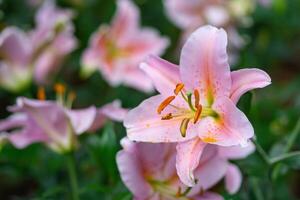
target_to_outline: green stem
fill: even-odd
[[[79,200],[79,198],[77,178],[75,166],[75,159],[73,154],[72,153],[68,153],[70,154],[67,154],[67,162],[68,170],[70,181],[72,197],[73,200]]]
[[[256,140],[257,139],[252,139],[252,142],[255,144],[257,152],[258,152],[265,162],[269,165],[271,165],[271,162],[268,155],[267,154],[264,150]]]
[[[299,133],[300,133],[300,118],[299,118],[294,129],[293,130],[289,138],[288,139],[287,144],[284,150],[284,153],[287,153],[293,146],[293,145],[295,142],[297,138]]]
[[[279,157],[275,157],[271,159],[270,160],[271,164],[276,164],[274,163],[280,162],[287,159],[294,157],[300,156],[300,151],[296,151],[282,155],[278,156]]]

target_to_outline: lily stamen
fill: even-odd
[[[167,115],[163,116],[162,116],[161,120],[169,120],[173,118],[172,113],[168,113]]]
[[[161,113],[175,98],[175,96],[170,96],[167,98],[158,106],[157,111],[158,114],[162,114]]]
[[[185,137],[186,135],[186,133],[190,119],[191,118],[187,118],[183,119],[180,126],[180,130],[182,137]]]
[[[37,93],[37,97],[38,99],[43,101],[46,100],[46,96],[44,87],[39,87]]]
[[[200,97],[199,93],[197,89],[194,90],[195,104],[195,108],[197,108],[199,106],[200,102]]]
[[[200,118],[202,110],[202,106],[200,105],[196,106],[197,109],[195,114],[194,117],[194,124],[198,123],[197,122]]]
[[[178,93],[181,92],[184,87],[184,84],[183,83],[179,83],[175,86],[177,87],[174,89],[174,94],[176,95],[180,94]]]

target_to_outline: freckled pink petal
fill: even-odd
[[[228,164],[226,160],[216,156],[208,161],[199,165],[195,170],[194,175],[197,180],[198,180],[197,184],[193,187],[190,193],[190,195],[196,194],[200,192],[199,191],[203,190],[207,190],[209,189],[218,183],[225,175],[227,168]]]
[[[133,109],[129,111],[128,115],[125,116],[124,125],[127,130],[127,136],[132,140],[143,142],[152,142],[156,143],[163,142],[173,142],[186,141],[193,138],[197,135],[196,128],[191,122],[188,127],[186,137],[182,137],[180,130],[181,119],[176,118],[169,120],[161,120],[161,116],[157,112],[157,108],[165,98],[161,95],[157,95],[143,101],[140,105]],[[170,106],[165,109],[164,113],[175,112],[177,111]]]
[[[251,142],[250,141],[246,147],[235,146],[229,147],[222,147],[220,146],[218,147],[219,155],[224,158],[231,159],[241,159],[245,158],[249,155],[253,153],[255,150],[255,145]]]
[[[252,68],[254,69],[243,69],[235,71],[231,73],[232,81],[232,85],[230,97],[233,102],[237,103],[239,99],[242,95],[250,90],[258,88],[262,88],[270,84],[271,84],[271,79],[267,73],[259,69],[258,69]]]
[[[141,69],[150,77],[153,83],[156,88],[162,95],[167,96],[172,95],[175,88],[177,83],[180,83],[179,68],[178,66],[171,63],[156,56],[149,56],[147,60],[140,65]]]
[[[253,137],[254,133],[253,127],[243,112],[240,111],[233,103],[230,99],[226,98],[220,98],[213,104],[213,108],[219,115],[219,120],[211,117],[207,117],[200,120],[199,128],[198,132],[201,139],[206,142],[223,146],[230,146],[239,145],[246,146],[249,138]]]
[[[9,28],[4,29],[0,36],[0,54],[5,57],[3,58],[9,62],[17,63],[20,67],[24,68],[28,66],[27,64],[30,58],[31,53],[32,51],[32,47],[29,40],[28,36],[21,30],[17,28],[11,27],[7,27]]]
[[[230,69],[227,60],[226,45],[227,47],[227,37],[226,32],[222,29],[218,29],[214,27],[210,26],[204,26],[194,31],[185,44],[182,49],[180,60],[180,72],[182,80],[186,85],[189,89],[200,89],[200,95],[206,99],[207,103],[212,101],[214,97],[219,96],[229,96],[231,85]]]
[[[220,195],[216,193],[210,192],[206,192],[202,195],[198,195],[193,197],[193,200],[223,200],[224,198]]]
[[[234,193],[238,192],[239,189],[242,183],[242,175],[240,171],[236,165],[230,164],[228,167],[225,178],[225,185],[226,189],[230,194],[234,194]]]
[[[194,171],[197,167],[198,166],[201,155],[206,144],[201,141],[201,140],[197,138],[186,142],[182,142],[177,144],[176,167],[178,175],[181,181],[186,185],[191,187],[195,185],[195,182]]]
[[[112,24],[112,31],[113,37],[118,38],[127,37],[131,34],[137,29],[139,22],[139,12],[136,6],[129,0],[118,0],[117,3],[117,13],[114,18]]]
[[[133,70],[131,70],[126,72],[126,76],[123,77],[123,79],[124,85],[131,86],[129,87],[135,88],[141,91],[148,92],[146,93],[153,92],[153,86],[152,82],[149,78],[144,72],[137,68]]]
[[[96,108],[93,106],[91,106],[91,107],[83,109],[71,110],[66,110],[66,112],[71,121],[71,123],[73,127],[76,134],[81,134],[88,130],[93,124],[95,120],[97,112]]]
[[[149,196],[151,195],[152,191],[151,187],[146,181],[143,175],[142,167],[137,154],[136,150],[133,149],[129,150],[125,149],[118,152],[116,159],[118,167],[121,177],[122,180],[128,188],[134,195],[136,197],[140,197],[136,199],[145,199]],[[135,149],[135,146],[130,147]]]

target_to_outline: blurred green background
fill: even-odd
[[[257,67],[268,72],[272,79],[272,85],[262,90],[257,90],[244,96],[238,106],[245,112],[254,126],[258,142],[272,156],[276,156],[281,153],[300,116],[300,0],[273,0],[271,7],[265,7],[257,6],[252,16],[253,25],[246,28],[240,27],[239,31],[248,41],[247,45],[239,52],[240,58],[238,62],[231,67],[235,69],[246,67]],[[121,86],[117,88],[112,88],[104,81],[99,73],[94,73],[88,80],[80,79],[80,58],[83,51],[87,46],[90,35],[103,23],[108,23],[113,15],[116,8],[114,0],[60,0],[56,3],[61,7],[71,8],[75,10],[76,16],[74,20],[76,37],[79,41],[79,47],[67,58],[61,71],[56,78],[56,82],[62,82],[78,94],[73,107],[84,107],[93,104],[99,106],[116,99],[120,99],[124,107],[129,108],[134,107],[151,94],[144,94],[135,90]],[[24,150],[18,150],[7,144],[0,150],[0,199],[70,199],[68,179],[64,157],[56,154],[39,144],[32,145]],[[106,126],[95,134],[82,135],[80,148],[76,154],[76,159],[80,188],[80,196],[84,199],[104,199],[114,200],[131,199],[131,195],[121,181],[115,163],[115,153],[120,149],[119,140],[125,135],[125,131],[121,124],[109,122]],[[238,194],[231,196],[225,192],[222,184],[217,185],[213,190],[220,192],[227,199],[259,199],[283,199],[287,200],[300,199],[300,158],[291,159],[277,165],[270,167],[262,160],[257,152],[246,159],[236,162],[240,166],[244,176],[243,186]],[[135,0],[136,5],[141,9],[142,24],[156,28],[164,35],[170,37],[171,45],[163,57],[178,64],[178,58],[176,50],[181,33],[168,19],[165,15],[162,0]],[[17,26],[25,30],[30,30],[34,25],[34,14],[38,8],[30,6],[25,0],[1,0],[0,5],[0,30],[8,26]],[[36,85],[32,86],[19,94],[13,94],[0,89],[0,115],[2,119],[8,116],[6,106],[14,104],[17,96],[36,97]],[[47,88],[47,99],[54,99],[55,95],[51,87]],[[300,137],[298,137],[292,150],[300,150]]]

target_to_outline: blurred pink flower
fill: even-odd
[[[199,0],[164,0],[164,4],[166,9],[166,13],[174,24],[183,30],[184,30],[183,41],[196,29],[200,26],[208,24],[211,25],[224,28],[228,32],[229,48],[229,53],[233,55],[230,58],[230,63],[234,63],[236,61],[237,55],[236,51],[245,45],[245,41],[239,34],[236,28],[237,26],[242,24],[244,25],[249,24],[249,21],[251,21],[248,16],[252,11],[255,5],[255,1],[251,0],[205,0],[207,1]]]
[[[55,6],[54,2],[50,0],[45,2],[38,11],[35,19],[36,23],[36,27],[30,34],[31,41],[34,49],[34,54],[32,59],[35,70],[34,71],[34,77],[36,81],[41,84],[48,83],[52,75],[56,73],[59,69],[61,63],[65,56],[66,56],[73,50],[74,50],[77,44],[77,41],[74,35],[74,28],[71,20],[73,16],[72,10],[60,9]]]
[[[32,100],[25,98],[18,98],[16,105],[9,108],[14,114],[7,119],[0,122],[0,130],[5,137],[7,139],[17,148],[24,148],[29,145],[36,142],[45,142],[49,147],[58,152],[66,152],[71,150],[76,147],[77,136],[88,131],[93,131],[103,126],[106,119],[111,119],[117,121],[122,121],[127,111],[124,109],[120,108],[119,102],[115,102],[98,109],[93,106],[83,109],[78,109],[72,110],[55,101]]]
[[[139,200],[170,199],[183,199],[181,200],[193,199],[202,200],[223,199],[221,196],[207,191],[218,183],[223,178],[225,178],[225,185],[228,192],[232,194],[237,192],[242,182],[242,177],[238,167],[230,163],[227,159],[239,159],[245,157],[254,151],[254,147],[251,143],[247,148],[235,147],[224,147],[221,149],[214,145],[207,145],[203,151],[203,155],[195,170],[195,178],[198,180],[196,185],[190,190],[182,183],[176,173],[175,163],[175,159],[176,144],[166,144],[136,143],[132,142],[125,137],[121,142],[123,150],[119,151],[116,158],[121,177],[125,184],[133,194],[134,198]]]
[[[0,35],[0,85],[6,89],[14,92],[18,92],[27,86],[31,81],[33,77],[37,83],[42,84],[48,83],[50,81],[50,77],[58,70],[62,60],[68,54],[76,47],[76,40],[73,34],[73,26],[70,21],[73,15],[69,10],[63,10],[56,8],[52,1],[46,1],[38,12],[36,18],[36,22],[37,28],[28,34],[17,28],[11,27],[6,28]]]
[[[177,172],[182,182],[190,187],[195,184],[193,173],[198,164],[203,150],[207,143],[215,144],[223,146],[247,145],[247,140],[252,137],[254,133],[252,125],[244,114],[235,105],[242,94],[252,89],[265,87],[271,83],[270,77],[264,71],[257,69],[242,69],[231,73],[227,60],[226,48],[227,42],[226,32],[222,29],[218,29],[211,26],[205,26],[196,30],[189,38],[182,49],[179,67],[157,57],[150,57],[146,62],[141,64],[141,68],[149,75],[160,94],[152,97],[143,102],[137,107],[129,112],[124,121],[129,139],[142,142],[179,142],[177,146]]]
[[[26,34],[22,31],[16,28],[12,27],[8,27],[1,32],[0,37],[0,85],[4,88],[11,91],[16,92],[23,89],[25,87],[30,83],[32,74],[31,70],[30,61],[30,57],[32,53],[32,46],[29,39]]]
[[[102,73],[104,79],[106,79],[113,87],[122,83],[123,84],[147,92],[152,91],[153,87],[150,80],[145,75],[138,67],[138,65],[144,58],[150,54],[158,55],[162,54],[168,44],[168,39],[160,36],[156,30],[149,28],[140,28],[139,21],[139,12],[137,7],[129,0],[117,0],[117,10],[111,26],[102,25],[96,33],[91,37],[90,46],[85,52],[82,59],[83,73],[87,75],[97,69]]]

